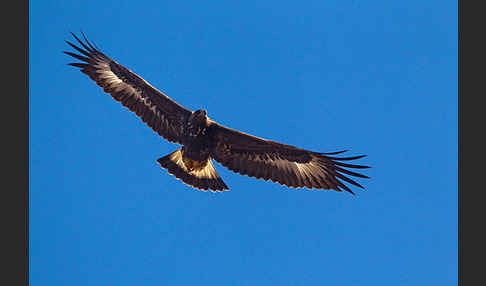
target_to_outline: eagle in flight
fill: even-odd
[[[161,167],[185,183],[197,189],[218,192],[229,189],[215,170],[211,158],[234,172],[259,179],[270,180],[283,185],[296,188],[304,187],[319,189],[353,192],[344,182],[364,189],[361,185],[345,175],[365,178],[369,177],[344,168],[364,169],[369,167],[344,162],[361,158],[365,156],[339,157],[333,156],[346,151],[327,153],[319,153],[256,137],[221,125],[209,118],[205,110],[192,111],[185,108],[151,85],[142,78],[106,55],[95,44],[90,43],[83,33],[84,42],[71,32],[82,48],[68,41],[65,42],[81,54],[64,51],[64,53],[83,62],[69,63],[69,65],[79,68],[107,93],[138,116],[157,133],[168,141],[183,145],[179,149],[157,160]]]

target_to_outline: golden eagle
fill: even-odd
[[[219,191],[228,190],[227,186],[218,175],[212,163],[212,158],[234,172],[259,179],[270,180],[286,186],[297,188],[302,187],[342,191],[342,189],[354,194],[342,181],[364,188],[346,175],[364,178],[370,177],[343,168],[365,169],[369,166],[349,164],[342,162],[361,158],[366,155],[350,157],[335,157],[334,155],[345,152],[321,153],[309,151],[292,146],[260,138],[225,127],[208,118],[205,110],[191,111],[183,107],[147,82],[142,78],[104,54],[82,34],[84,42],[71,32],[82,48],[68,41],[65,42],[81,54],[64,51],[66,54],[83,62],[68,64],[79,68],[115,99],[131,110],[156,132],[164,138],[172,142],[182,144],[181,148],[157,160],[168,172],[192,187],[203,190]]]

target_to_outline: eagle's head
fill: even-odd
[[[207,126],[208,124],[208,119],[206,111],[202,109],[195,111],[190,115],[189,120],[190,124],[194,126]]]
[[[194,115],[201,118],[206,118],[207,114],[206,110],[202,109],[196,111],[195,110]]]

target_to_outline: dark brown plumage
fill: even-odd
[[[191,111],[183,107],[160,91],[154,88],[142,78],[116,62],[104,54],[83,35],[84,42],[73,34],[82,48],[70,42],[65,41],[79,53],[63,52],[83,62],[68,64],[80,69],[115,99],[131,110],[156,132],[169,141],[183,145],[183,147],[157,160],[162,167],[185,183],[198,189],[216,191],[228,190],[227,186],[218,175],[212,163],[212,158],[234,172],[259,179],[270,180],[293,188],[306,187],[312,189],[332,189],[338,191],[344,190],[354,194],[343,182],[362,188],[360,184],[353,180],[349,176],[364,178],[370,177],[346,169],[364,169],[369,167],[344,162],[364,157],[364,155],[351,157],[335,157],[334,155],[345,152],[323,153],[313,152],[273,141],[260,138],[222,126],[208,118],[204,110]]]

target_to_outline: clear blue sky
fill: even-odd
[[[30,1],[30,285],[457,285],[457,1],[60,1]],[[374,166],[366,172],[372,179],[359,181],[367,190],[354,189],[358,196],[335,192],[288,189],[277,184],[235,174],[217,164],[216,168],[232,191],[216,194],[193,190],[160,168],[156,160],[179,147],[164,140],[76,69],[65,64],[73,61],[61,52],[70,48],[63,42],[81,29],[107,54],[136,73],[189,109],[207,108],[209,117],[227,126],[259,136],[322,152],[350,149],[350,155],[369,154],[358,162]]]

